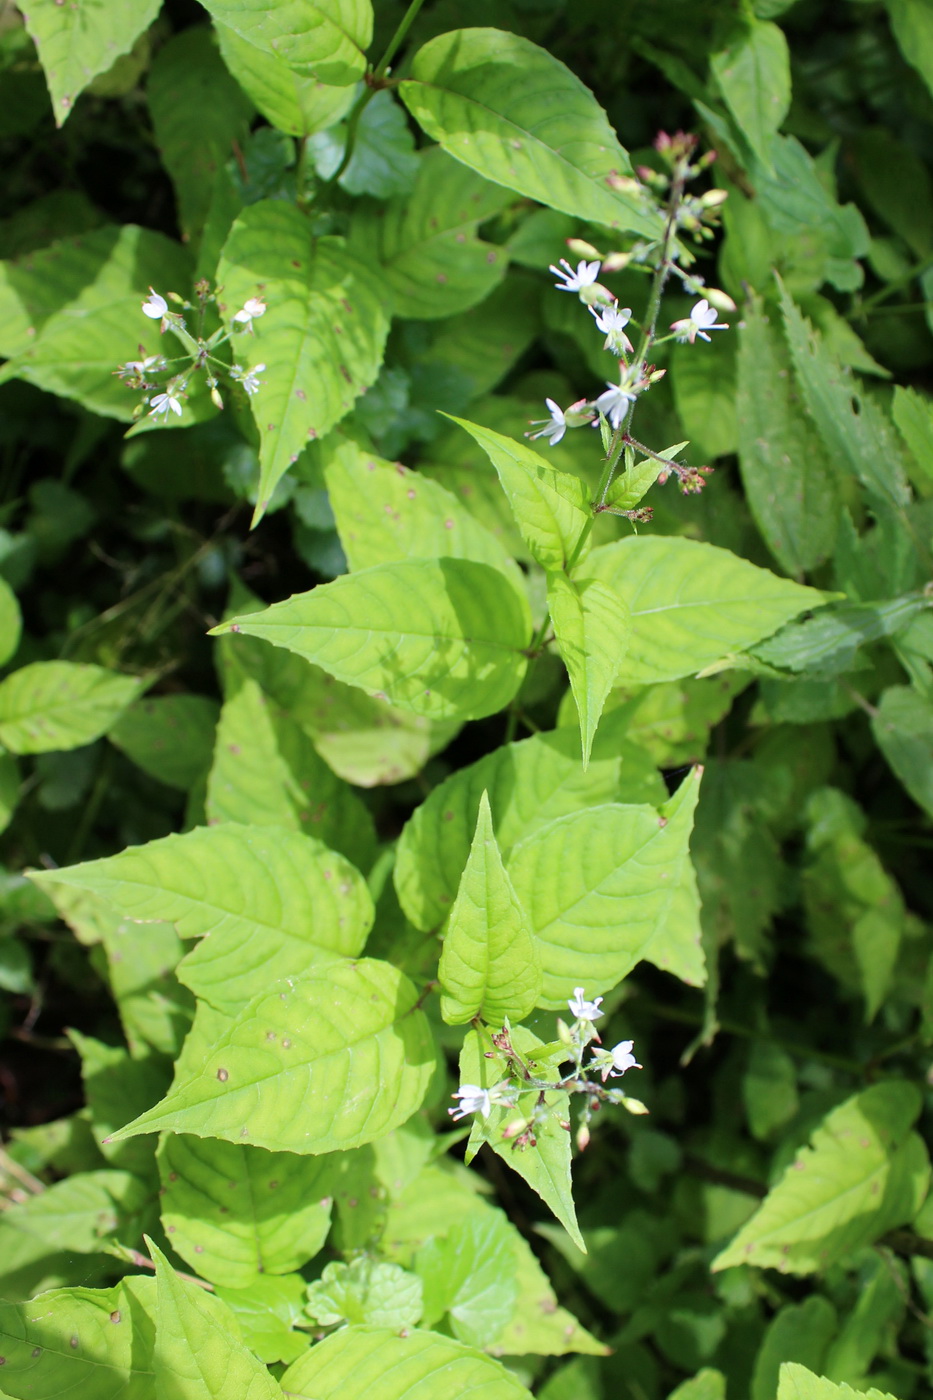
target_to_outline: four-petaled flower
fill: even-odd
[[[693,344],[698,336],[709,343],[710,337],[706,332],[710,330],[729,329],[728,323],[717,323],[716,319],[717,313],[704,297],[694,305],[688,318],[684,318],[672,323],[671,327],[678,342]]]
[[[240,310],[234,314],[233,319],[234,323],[243,325],[251,330],[253,320],[262,316],[267,308],[263,299],[254,297],[248,299]]]
[[[584,1020],[592,1022],[604,1015],[600,1008],[603,999],[600,995],[592,1000],[585,1000],[584,987],[575,987],[573,998],[568,1001],[568,1008],[577,1020]]]
[[[162,320],[168,311],[167,301],[150,286],[149,293],[149,300],[142,303],[142,310],[144,315],[153,320]]]
[[[266,369],[265,363],[260,363],[245,371],[241,366],[235,365],[230,370],[231,378],[241,383],[247,394],[251,396],[256,393],[262,382],[257,376]]]
[[[550,265],[549,270],[561,280],[555,284],[558,289],[578,293],[595,283],[600,270],[600,261],[587,262],[582,259],[578,264],[575,272],[566,259],[560,259],[560,266]]]
[[[631,308],[620,309],[617,303],[606,307],[592,306],[588,308],[594,317],[598,328],[605,336],[604,348],[611,351],[618,357],[625,353],[632,353],[633,345],[623,330],[631,318]]]
[[[458,1107],[447,1110],[454,1120],[464,1119],[469,1113],[480,1112],[484,1118],[488,1118],[492,1105],[490,1090],[471,1084],[463,1084],[452,1096],[459,1100]]]
[[[532,440],[542,437],[547,437],[551,447],[559,442],[564,436],[567,425],[565,414],[554,400],[547,397],[545,401],[551,415],[550,420],[534,420],[531,426],[539,430],[525,435]]]
[[[621,384],[614,384],[607,382],[607,388],[595,401],[598,409],[608,420],[614,430],[618,430],[631,404],[635,402],[637,395],[629,388],[625,382]]]
[[[171,392],[164,392],[154,396],[150,400],[150,416],[160,416],[168,417],[169,411],[181,417],[182,407],[180,402]]]

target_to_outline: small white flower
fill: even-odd
[[[149,300],[144,302],[141,309],[148,318],[155,320],[162,320],[168,311],[168,306],[165,299],[150,287],[149,292]]]
[[[251,329],[253,320],[262,316],[267,309],[266,304],[261,298],[249,298],[241,309],[232,318],[235,323],[243,325]]]
[[[559,290],[579,293],[596,282],[600,269],[600,261],[588,262],[581,260],[578,264],[575,272],[566,259],[560,259],[560,266],[551,265],[549,270],[561,280],[555,284]]]
[[[592,306],[588,308],[594,317],[598,328],[605,336],[604,348],[613,352],[617,358],[624,353],[633,353],[633,345],[623,330],[631,319],[631,308],[620,309],[616,303],[607,307]]]
[[[585,999],[583,987],[576,987],[574,991],[574,997],[568,1001],[568,1006],[571,1012],[577,1020],[584,1020],[592,1022],[604,1015],[600,1008],[603,998],[599,996],[590,1001]]]
[[[488,1117],[491,1111],[492,1101],[489,1090],[470,1084],[463,1084],[452,1096],[459,1100],[458,1107],[447,1110],[454,1120],[464,1119],[469,1113],[480,1112],[484,1119]]]
[[[525,435],[532,440],[542,437],[547,437],[551,446],[559,442],[564,436],[567,425],[565,414],[553,399],[546,398],[546,403],[551,415],[550,420],[534,420],[531,425],[539,430]]]
[[[689,317],[672,323],[671,328],[675,333],[677,342],[694,344],[697,336],[709,343],[711,337],[705,332],[715,329],[729,329],[728,324],[721,324],[716,322],[717,313],[704,297],[693,306]]]
[[[621,1077],[629,1068],[642,1068],[631,1053],[633,1048],[633,1041],[627,1040],[619,1043],[610,1049],[594,1049],[592,1061],[599,1068],[603,1082],[609,1077]]]
[[[153,397],[150,401],[150,416],[162,416],[167,419],[169,411],[181,417],[182,409],[180,401],[169,392],[164,392]]]
[[[144,377],[150,371],[155,371],[165,368],[165,359],[159,355],[151,355],[139,361],[129,361],[118,367],[116,374],[122,378],[129,378]]]
[[[244,370],[241,366],[235,365],[230,369],[231,378],[241,383],[247,394],[251,396],[256,393],[262,382],[257,376],[266,369],[265,363],[260,363],[248,370]]]
[[[614,384],[607,382],[607,388],[595,401],[598,409],[609,421],[614,431],[618,430],[631,404],[635,402],[637,395],[628,388],[626,384]]]

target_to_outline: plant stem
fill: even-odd
[[[403,42],[410,28],[422,7],[424,0],[411,0],[407,11],[397,28],[373,74],[374,79],[381,79],[385,74],[391,62]]]

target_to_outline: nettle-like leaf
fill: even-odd
[[[98,666],[59,661],[31,663],[15,671],[0,683],[0,744],[17,754],[36,754],[77,748],[90,743],[104,734],[139,694],[144,685],[137,677],[121,675]]]
[[[511,1249],[513,1227],[499,1211],[487,1211],[456,1220],[444,1239],[432,1238],[417,1255],[416,1268],[424,1283],[424,1325],[431,1328],[447,1314],[454,1335],[466,1344],[485,1348],[494,1343],[512,1319],[518,1300],[518,1259]]]
[[[373,903],[361,876],[343,857],[294,830],[225,824],[165,837],[103,859],[33,876],[37,884],[63,884],[101,894],[131,919],[173,921],[182,937],[206,939],[183,963],[179,971],[186,985],[225,1012],[239,1010],[255,996],[257,973],[271,980],[303,972],[316,957],[355,954],[361,950],[373,921]]]
[[[234,1017],[199,1012],[176,1069],[176,1079],[164,1101],[113,1136],[117,1139],[162,1130],[311,1155],[353,1148],[377,1139],[407,1120],[421,1104],[436,1063],[431,1033],[414,987],[403,974],[382,961],[366,959],[358,961],[331,961],[259,995]]]
[[[671,680],[697,672],[727,654],[735,654],[758,642],[804,610],[822,605],[827,599],[821,592],[780,578],[718,547],[678,537],[640,536],[595,549],[587,560],[587,574],[604,581],[628,604],[632,619],[632,638],[617,684],[631,685]]]
[[[292,136],[303,137],[328,127],[345,115],[356,95],[353,86],[328,85],[313,77],[299,75],[278,53],[258,45],[242,33],[219,21],[215,16],[214,28],[226,67],[262,114],[274,127]]]
[[[161,7],[160,0],[137,0],[125,5],[95,5],[92,0],[75,0],[71,4],[60,5],[43,0],[25,0],[20,9],[27,28],[36,45],[49,89],[56,125],[61,127],[72,110],[76,98],[96,76],[107,71],[121,55],[128,53],[136,40],[155,19]]]
[[[485,790],[481,798],[475,834],[448,923],[438,973],[442,991],[441,1012],[448,1024],[462,1024],[479,1015],[490,1024],[501,1025],[505,1017],[520,1022],[536,1005],[542,977],[530,927],[506,872],[496,840],[488,798]]]
[[[883,692],[877,710],[872,716],[872,731],[889,765],[916,803],[933,816],[933,717],[929,701],[914,688],[907,686],[893,686]]]
[[[318,1400],[404,1400],[416,1400],[419,1395],[471,1396],[478,1400],[527,1400],[528,1389],[499,1362],[460,1342],[429,1331],[413,1330],[400,1336],[396,1329],[349,1325],[312,1348],[285,1371],[281,1384],[286,1394]]]
[[[701,770],[694,770],[660,812],[649,806],[606,804],[563,816],[522,841],[513,849],[506,865],[518,897],[529,916],[544,974],[539,1005],[560,1009],[580,984],[590,995],[611,989],[630,972],[656,940],[662,939],[674,892],[684,880]]]
[[[494,713],[510,702],[524,677],[531,625],[527,601],[495,568],[468,560],[450,558],[403,561],[377,566],[343,577],[259,612],[242,615],[214,629],[212,635],[237,630],[282,646],[317,664],[338,680],[382,696],[394,704],[430,718],[464,720]]]
[[[258,0],[209,0],[205,7],[216,20],[262,51],[280,59],[298,75],[336,86],[346,86],[357,82],[363,75],[366,64],[365,52],[372,38],[373,15],[370,0],[284,0],[272,7]]]
[[[631,194],[614,187],[612,175],[631,175],[631,162],[591,92],[562,62],[521,36],[496,29],[476,28],[451,31],[432,40],[415,55],[410,76],[400,84],[400,95],[420,125],[454,157],[487,178],[529,198],[588,221],[657,238],[661,231],[660,217]]]
[[[510,201],[510,193],[457,162],[436,145],[420,153],[415,189],[355,218],[351,246],[368,260],[379,262],[394,314],[402,318],[435,319],[462,312],[479,303],[501,282],[508,265],[507,251],[478,237],[477,226],[500,211]]]
[[[22,627],[22,619],[19,604],[15,594],[5,579],[0,578],[0,665],[5,665],[15,653],[19,644]]]
[[[780,1369],[777,1400],[895,1400],[894,1396],[874,1388],[856,1390],[844,1383],[835,1382],[818,1376],[799,1363],[785,1361]]]
[[[306,1314],[320,1325],[331,1326],[347,1322],[385,1327],[397,1332],[416,1326],[422,1315],[422,1280],[399,1265],[363,1256],[348,1263],[335,1261],[326,1265],[320,1278],[308,1286]]]
[[[268,307],[252,336],[238,335],[234,347],[238,362],[254,367],[263,363],[262,384],[250,402],[260,436],[260,478],[254,524],[263,516],[275,486],[310,439],[321,437],[349,411],[357,397],[376,380],[389,327],[381,286],[374,272],[351,255],[342,239],[334,237],[313,238],[306,217],[294,206],[280,200],[263,200],[244,209],[233,225],[222,252],[216,278],[223,288],[225,312],[230,318],[251,298],[264,299]]]
[[[753,152],[765,167],[770,168],[772,141],[787,113],[791,97],[790,57],[787,41],[780,27],[767,21],[748,17],[736,25],[725,48],[712,55],[710,62],[711,71],[726,103]]]
[[[158,1162],[162,1186],[160,1201],[161,1220],[173,1247],[204,1279],[233,1288],[247,1288],[259,1275],[282,1275],[298,1269],[321,1250],[331,1222],[330,1171],[327,1159],[302,1157],[292,1152],[270,1152],[262,1148],[183,1134],[165,1133],[158,1148]]]
[[[534,559],[546,569],[555,571],[564,569],[575,550],[583,529],[590,518],[589,497],[585,483],[578,478],[556,469],[528,446],[477,424],[448,415],[468,432],[487,454],[495,467],[521,533]]]
[[[584,768],[588,765],[595,735],[604,704],[623,663],[632,629],[629,609],[621,597],[599,579],[568,579],[562,572],[548,574],[548,605],[558,648],[567,670],[580,724]]]
[[[282,1390],[264,1365],[244,1344],[234,1314],[223,1301],[176,1273],[161,1251],[149,1240],[156,1278],[156,1327],[152,1358],[156,1393],[167,1397],[173,1395],[193,1400],[225,1400],[233,1394],[246,1400],[282,1400]]]
[[[714,1261],[715,1270],[748,1263],[798,1274],[815,1272],[871,1244],[890,1229],[913,1220],[926,1194],[930,1177],[930,1162],[922,1139],[910,1130],[920,1110],[920,1095],[915,1086],[900,1080],[876,1084],[847,1100],[827,1116],[752,1217]]]
[[[190,694],[178,694],[135,700],[107,731],[108,739],[146,773],[164,783],[188,791],[210,768],[218,710],[217,702],[205,696]]]

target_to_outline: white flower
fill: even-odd
[[[546,398],[546,403],[551,415],[550,420],[534,420],[531,425],[539,430],[525,435],[532,440],[542,437],[547,437],[551,446],[559,442],[564,435],[567,425],[565,414],[553,399]]]
[[[631,308],[619,309],[617,303],[606,307],[590,306],[589,310],[594,317],[598,328],[606,337],[604,348],[611,351],[618,357],[625,353],[632,353],[633,345],[623,330],[631,318]]]
[[[599,1067],[603,1083],[609,1077],[620,1077],[630,1068],[642,1068],[631,1053],[633,1048],[633,1041],[627,1040],[619,1043],[610,1049],[596,1049],[593,1053],[592,1063]]]
[[[151,355],[140,361],[129,361],[119,367],[116,372],[119,377],[126,378],[144,377],[151,370],[157,370],[165,368],[165,359],[160,355]]]
[[[571,1012],[577,1020],[586,1020],[592,1022],[599,1018],[604,1014],[600,1009],[603,997],[599,996],[590,1001],[585,999],[583,987],[576,987],[574,991],[574,997],[568,1001],[568,1006]]]
[[[179,416],[183,413],[180,401],[169,392],[164,392],[153,397],[150,401],[150,416],[162,416],[167,418],[170,411]]]
[[[232,318],[235,323],[244,325],[251,329],[253,320],[262,316],[267,309],[266,304],[261,298],[249,298],[241,309]]]
[[[573,292],[579,292],[595,283],[600,270],[600,262],[596,261],[592,262],[580,261],[575,272],[566,259],[560,259],[560,266],[551,265],[549,270],[562,280],[555,284],[558,289]]]
[[[257,376],[266,369],[265,363],[260,363],[248,370],[244,370],[241,366],[235,365],[230,369],[231,378],[241,383],[247,394],[251,396],[256,393],[262,382]]]
[[[464,1119],[469,1113],[480,1112],[485,1120],[489,1116],[492,1105],[491,1092],[478,1086],[464,1083],[452,1096],[459,1100],[458,1107],[447,1110],[454,1120]]]
[[[675,333],[677,341],[681,343],[694,343],[697,336],[709,343],[710,337],[706,332],[713,329],[729,329],[728,324],[720,324],[716,322],[717,313],[704,297],[694,305],[688,318],[684,318],[671,324],[671,328]]]
[[[149,291],[150,295],[149,300],[142,303],[142,310],[144,315],[153,320],[161,320],[168,311],[168,305],[164,298],[150,287]]]
[[[617,431],[628,410],[630,404],[634,403],[637,395],[624,384],[614,384],[607,382],[607,388],[595,401],[598,409],[609,421],[613,429]]]

